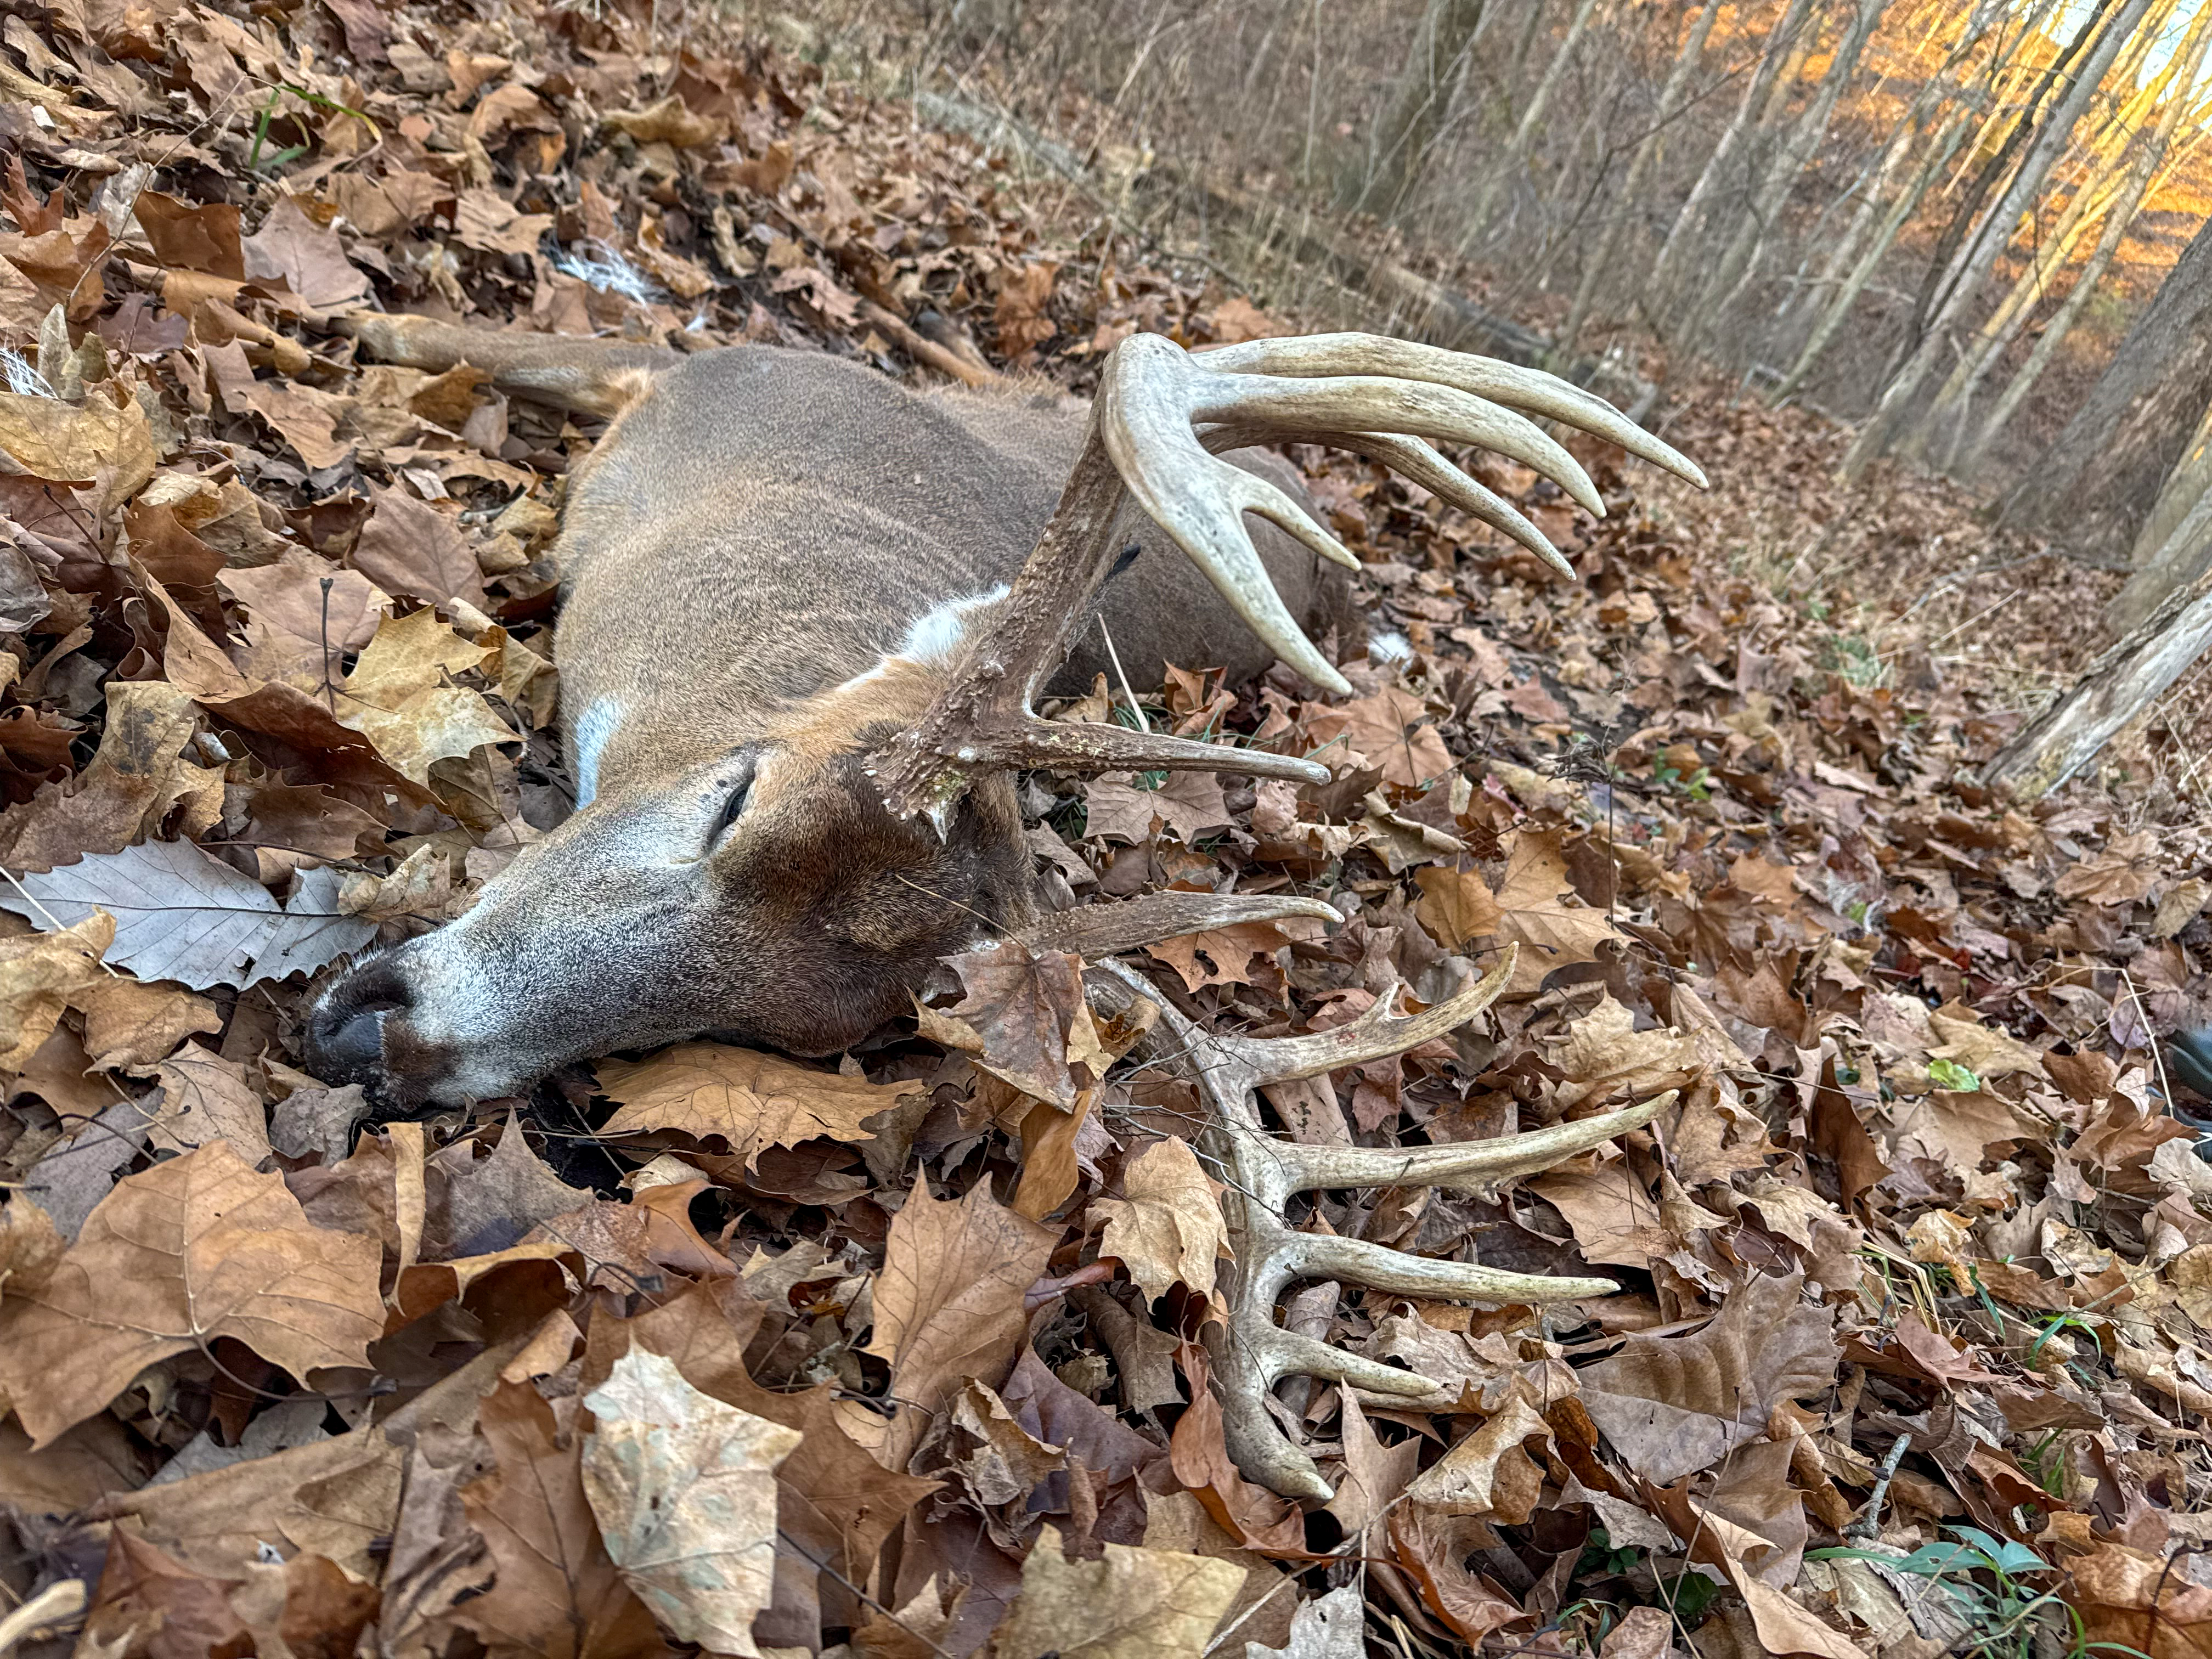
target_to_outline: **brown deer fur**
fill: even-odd
[[[913,392],[865,367],[822,353],[750,346],[684,355],[364,316],[355,330],[371,355],[428,370],[472,362],[504,390],[613,417],[606,434],[571,480],[560,535],[562,723],[580,808],[494,878],[459,921],[362,962],[320,994],[307,1036],[311,1062],[326,1080],[372,1079],[398,1103],[501,1096],[570,1060],[713,1032],[806,1055],[835,1053],[902,1011],[934,959],[1029,919],[1035,883],[1011,778],[975,788],[942,841],[927,823],[893,820],[861,769],[864,752],[915,719],[938,692],[963,628],[989,627],[991,596],[1029,554],[1079,449],[1083,406],[1037,387]],[[1164,662],[1255,675],[1271,655],[1155,526],[1130,510],[1125,539],[1142,552],[1105,590],[1100,606],[1134,685],[1158,685]],[[1255,536],[1285,602],[1311,631],[1351,623],[1341,578],[1272,526]],[[1078,690],[1108,665],[1090,629],[1060,682]],[[1295,475],[1272,454],[1235,458],[1296,493]]]

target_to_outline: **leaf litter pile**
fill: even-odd
[[[1085,225],[1040,221],[985,155],[745,40],[666,36],[623,9],[428,10],[72,0],[6,21],[0,286],[0,1651],[115,1655],[1148,1654],[1658,1654],[2212,1653],[2212,1172],[2154,1039],[2202,1015],[2211,836],[2180,815],[2081,789],[2021,809],[1967,781],[2015,720],[1984,675],[1912,642],[1878,656],[1733,568],[1790,483],[1844,521],[1811,428],[1719,406],[1679,410],[1668,429],[1723,484],[1697,507],[1586,445],[1613,511],[1595,526],[1513,466],[1474,462],[1574,555],[1576,585],[1356,461],[1301,454],[1333,526],[1362,553],[1376,645],[1334,703],[1278,675],[1242,689],[1193,664],[1147,699],[1153,720],[1328,759],[1326,788],[1180,774],[1025,785],[1041,881],[1062,907],[1181,886],[1326,896],[1349,921],[1247,924],[1147,947],[1158,994],[1206,1029],[1273,1036],[1341,1024],[1395,992],[1431,1004],[1513,942],[1515,982],[1476,1027],[1348,1073],[1270,1088],[1272,1125],[1315,1144],[1425,1145],[1511,1133],[1680,1091],[1648,1129],[1501,1191],[1320,1194],[1302,1227],[1517,1271],[1614,1276],[1620,1294],[1542,1312],[1297,1285],[1282,1320],[1449,1392],[1448,1411],[1297,1379],[1276,1400],[1336,1489],[1326,1506],[1288,1504],[1237,1475],[1205,1378],[1226,1237],[1191,1085],[1112,1059],[1129,1036],[1085,1012],[1070,957],[959,957],[917,1022],[825,1067],[702,1041],[570,1069],[528,1099],[398,1121],[295,1063],[307,988],[343,955],[435,924],[566,811],[546,552],[566,472],[596,435],[484,383],[359,362],[336,319],[362,303],[554,332],[832,349],[904,374],[1048,371],[1069,384],[1135,328],[1203,343],[1279,329],[1252,304]],[[1835,535],[1975,545],[1960,509],[1929,491],[1909,532],[1874,513]],[[2016,629],[2012,665],[2077,651],[2065,604]]]

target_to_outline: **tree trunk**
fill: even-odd
[[[1608,267],[1624,227],[1644,215],[1643,189],[1645,175],[1659,152],[1663,134],[1680,112],[1685,91],[1703,56],[1705,44],[1721,9],[1719,0],[1706,0],[1673,65],[1660,94],[1651,125],[1636,147],[1626,175],[1616,196],[1617,208],[1608,217],[1595,247],[1588,252],[1568,318],[1558,334],[1558,349],[1563,356],[1571,356],[1598,281]]]
[[[2204,410],[2212,404],[2212,220],[2208,220],[2192,240],[2080,408],[2001,506],[2003,524],[2059,538],[2078,553],[2116,560],[2129,548]]]
[[[1749,208],[1726,252],[1696,293],[1686,324],[1691,337],[1710,337],[1710,331],[1698,323],[1698,307],[1712,295],[1722,296],[1719,303],[1705,307],[1704,314],[1717,319],[1730,315],[1735,294],[1750,276],[1763,240],[1781,214],[1804,170],[1818,151],[1842,92],[1855,73],[1859,58],[1889,0],[1858,0],[1821,82],[1764,171]]]
[[[1595,9],[1597,0],[1577,0],[1565,36],[1549,63],[1519,118],[1501,163],[1486,183],[1470,221],[1470,233],[1479,232],[1489,221],[1498,194],[1522,168],[1535,130],[1567,69]]]
[[[1389,107],[1373,131],[1365,176],[1345,194],[1352,210],[1373,211],[1387,220],[1403,212],[1419,181],[1448,110],[1467,57],[1484,17],[1484,0],[1431,0],[1419,26]]]
[[[2072,687],[2007,743],[1979,775],[1983,787],[2033,800],[2068,781],[2094,759],[2111,738],[2177,680],[2212,644],[2212,571],[2173,591],[2145,623],[2103,654]]]
[[[2118,632],[2136,627],[2174,588],[2194,580],[2203,572],[2212,552],[2212,539],[2201,519],[2212,499],[2212,408],[2208,408],[2183,456],[2168,476],[2157,502],[2136,540],[2131,562],[2134,568],[2127,584],[2106,609],[2106,623]]]
[[[1857,479],[1876,457],[1885,453],[1904,426],[1921,388],[1942,354],[1948,337],[1960,321],[2022,216],[2039,197],[2043,185],[2114,58],[2154,0],[2106,0],[2118,9],[2105,16],[2105,27],[2081,62],[2080,74],[2067,88],[2026,153],[2015,176],[1961,250],[1959,276],[1914,350],[1885,390],[1876,410],[1862,428],[1844,461],[1845,478]]]
[[[1943,133],[1911,186],[1891,206],[1879,230],[1825,308],[1784,380],[1773,394],[1777,403],[1800,389],[1850,313],[1857,300],[1934,180],[1948,165],[1969,129],[1967,119],[1960,116]]]
[[[2033,115],[2061,77],[2090,45],[2112,0],[2100,0],[2095,9],[2085,19],[2069,44],[2047,68],[1996,153],[1977,173],[1942,231],[1916,300],[1906,334],[1907,356],[1920,345],[1930,316],[1941,309],[1972,253],[1968,233],[1983,234],[1980,213],[1989,194],[2010,167],[2016,154],[2037,135]],[[2031,39],[2035,31],[2032,23],[2021,39]]]

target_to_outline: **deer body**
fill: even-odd
[[[1084,438],[1082,405],[1032,388],[916,394],[862,366],[818,353],[748,346],[687,356],[378,318],[356,330],[377,356],[433,370],[469,361],[518,392],[614,416],[606,435],[572,479],[556,550],[564,599],[556,645],[577,813],[518,856],[457,922],[359,963],[318,999],[307,1042],[319,1073],[371,1081],[399,1103],[505,1095],[568,1060],[714,1032],[807,1055],[836,1052],[900,1012],[937,957],[1030,921],[1035,881],[1009,777],[974,790],[946,834],[888,813],[866,774],[864,748],[918,719],[1037,540]],[[1115,532],[1142,551],[1100,605],[1133,684],[1158,685],[1164,661],[1255,673],[1273,655],[1147,518],[1129,510]],[[1307,550],[1270,526],[1261,544],[1272,578],[1302,619],[1348,616],[1343,584]],[[1079,690],[1108,665],[1093,628],[1073,651],[1061,683]],[[1239,459],[1295,489],[1288,467],[1260,453]]]

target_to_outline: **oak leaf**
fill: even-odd
[[[617,1361],[606,1382],[584,1399],[598,1425],[586,1438],[581,1466],[584,1487],[608,1553],[629,1587],[670,1632],[718,1654],[757,1655],[750,1624],[774,1594],[777,1508],[775,1471],[801,1441],[799,1431],[723,1403],[687,1382],[673,1361],[635,1346]]]
[[[228,1335],[303,1381],[317,1369],[368,1365],[367,1345],[384,1332],[377,1240],[313,1227],[279,1176],[258,1174],[221,1140],[125,1180],[95,1208],[44,1286],[0,1304],[0,1383],[40,1444],[108,1404],[147,1365]]]
[[[696,1042],[676,1045],[642,1061],[605,1060],[598,1064],[600,1088],[620,1108],[599,1132],[607,1137],[667,1129],[702,1141],[719,1137],[750,1168],[763,1151],[819,1138],[849,1143],[873,1139],[865,1121],[925,1088],[918,1080],[880,1085],[805,1066],[778,1057],[723,1043]]]

